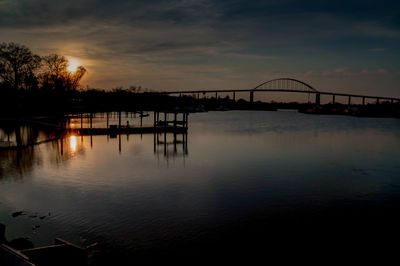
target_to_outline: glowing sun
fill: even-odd
[[[77,60],[78,59],[71,58],[69,59],[68,60],[69,64],[67,68],[68,71],[71,72],[75,72],[77,69],[81,64],[82,63]]]

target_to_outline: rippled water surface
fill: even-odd
[[[326,234],[328,228],[358,229],[360,224],[366,224],[377,236],[381,227],[390,228],[392,236],[398,235],[396,211],[400,205],[400,120],[394,119],[304,115],[295,112],[229,111],[190,114],[189,119],[189,131],[186,144],[182,135],[178,135],[175,143],[169,134],[164,147],[164,136],[159,136],[159,144],[153,134],[122,136],[113,139],[106,136],[70,136],[61,140],[45,143],[20,151],[0,151],[0,222],[7,225],[7,238],[30,237],[35,245],[51,244],[56,236],[84,246],[97,242],[105,249],[116,249],[134,261],[134,254],[165,250],[178,253],[186,247],[200,250],[211,242],[223,245],[238,242],[238,245],[257,239],[257,234],[271,235],[276,242],[278,232],[298,232],[304,237],[304,230],[314,230],[311,235]],[[24,211],[25,216],[11,217],[14,211]]]

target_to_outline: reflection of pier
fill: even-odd
[[[166,157],[172,156],[173,157],[184,157],[188,154],[187,137],[187,133],[178,134],[174,133],[169,135],[166,131],[162,133],[154,133],[154,152],[158,157],[161,153]]]

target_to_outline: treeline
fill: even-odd
[[[25,46],[13,43],[0,43],[0,84],[2,92],[31,91],[55,91],[59,92],[75,90],[79,87],[79,82],[85,74],[86,70],[83,66],[79,66],[74,72],[68,72],[69,63],[66,57],[58,54],[52,54],[44,56],[40,56],[33,53]]]
[[[192,100],[187,97],[180,99],[152,92],[139,86],[132,86],[126,89],[119,87],[108,90],[85,88],[80,88],[80,82],[86,73],[86,69],[81,65],[73,72],[68,71],[69,62],[65,56],[54,54],[43,56],[36,55],[30,49],[25,46],[13,43],[0,43],[0,117],[11,117],[39,115],[52,116],[61,116],[67,112],[91,112],[100,111],[169,109],[177,106],[191,104]]]
[[[86,73],[86,69],[81,65],[73,72],[68,71],[69,62],[65,56],[56,54],[52,54],[41,56],[34,54],[28,47],[14,43],[0,43],[0,112],[3,114],[27,113],[42,110],[57,112],[61,112],[69,100],[68,94],[74,93],[79,87],[79,83]]]

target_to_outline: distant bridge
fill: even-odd
[[[175,95],[177,94],[181,96],[187,94],[197,94],[197,98],[199,98],[201,93],[202,95],[211,94],[215,94],[216,99],[218,97],[218,93],[232,93],[232,99],[236,101],[236,93],[241,92],[249,92],[250,96],[250,102],[254,102],[254,94],[260,92],[283,92],[298,93],[315,94],[315,102],[318,106],[320,103],[320,99],[321,95],[328,95],[332,96],[332,102],[334,105],[336,96],[341,96],[348,97],[348,105],[351,105],[351,98],[362,98],[362,104],[364,105],[366,99],[372,99],[376,100],[377,105],[381,101],[389,101],[394,104],[394,100],[400,102],[400,98],[380,96],[376,96],[344,93],[328,92],[319,91],[310,85],[302,81],[296,79],[290,78],[279,78],[264,82],[252,89],[227,89],[205,90],[172,91],[162,92],[164,94],[171,95]]]

